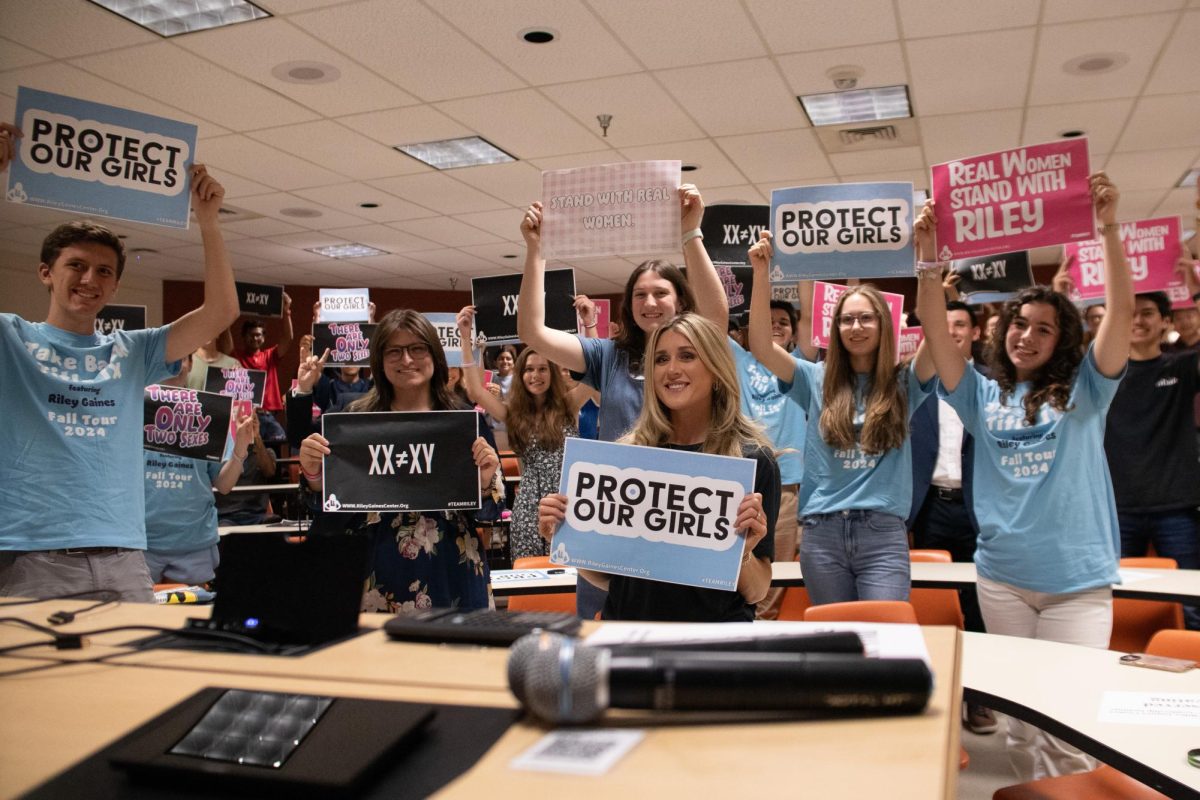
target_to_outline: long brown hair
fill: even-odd
[[[652,272],[671,283],[677,296],[676,307],[677,315],[698,310],[695,296],[682,271],[675,265],[665,260],[653,259],[641,263],[632,272],[626,282],[619,314],[620,324],[618,333],[612,338],[618,349],[626,352],[631,363],[642,359],[646,346],[646,334],[635,321],[632,308],[634,286],[644,272]]]
[[[1046,286],[1033,286],[1024,290],[1003,305],[993,344],[988,353],[993,376],[1001,390],[1001,401],[1006,401],[1014,392],[1017,382],[1016,369],[1007,352],[1006,339],[1008,329],[1024,304],[1043,303],[1055,308],[1059,337],[1050,358],[1038,371],[1031,381],[1032,386],[1023,398],[1026,426],[1035,425],[1039,408],[1046,402],[1062,413],[1070,410],[1071,383],[1082,360],[1083,325],[1080,313],[1066,297]]]
[[[708,428],[703,445],[704,453],[742,457],[744,444],[757,444],[772,453],[772,447],[758,424],[750,420],[741,412],[739,383],[736,368],[725,333],[709,320],[695,313],[683,313],[653,331],[646,346],[644,357],[646,363],[652,364],[657,345],[664,332],[675,331],[688,339],[713,378],[712,423]],[[630,431],[618,441],[645,446],[662,446],[669,441],[673,428],[670,412],[658,398],[652,375],[647,375],[644,384],[644,398],[641,412]]]
[[[838,298],[834,313],[834,327],[847,299],[856,295],[866,297],[879,320],[879,343],[873,367],[869,375],[864,399],[864,422],[856,440],[854,425],[856,409],[857,380],[839,330],[831,332],[829,349],[826,356],[822,391],[823,407],[820,417],[820,431],[825,442],[836,448],[852,448],[857,442],[865,453],[876,454],[901,447],[908,434],[908,407],[906,387],[902,385],[903,368],[895,364],[896,343],[888,306],[880,292],[869,283],[851,288]]]
[[[520,456],[535,440],[540,447],[546,450],[557,450],[563,446],[564,428],[574,425],[575,417],[571,411],[566,389],[557,365],[545,359],[550,374],[549,385],[539,406],[537,398],[529,392],[524,383],[523,373],[531,355],[540,355],[527,346],[517,358],[509,391],[506,424],[510,446]]]
[[[428,346],[433,364],[433,372],[429,384],[430,406],[432,410],[459,410],[467,406],[452,395],[447,386],[449,372],[444,351],[435,329],[421,313],[408,309],[398,309],[390,312],[379,321],[370,344],[370,366],[375,379],[373,387],[367,394],[350,404],[346,410],[354,412],[390,411],[395,397],[395,390],[387,379],[384,367],[384,351],[390,338],[399,330],[404,330],[415,336]]]

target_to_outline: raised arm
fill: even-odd
[[[282,332],[277,344],[277,355],[281,357],[285,356],[290,349],[294,338],[294,332],[291,311],[292,302],[290,296],[284,291],[282,305],[283,323]]]
[[[683,254],[689,281],[695,294],[697,305],[696,311],[723,330],[727,328],[729,312],[727,296],[723,285],[704,246],[702,236],[687,236],[690,232],[700,230],[704,211],[704,201],[699,191],[693,184],[685,184],[679,188],[681,211],[681,230],[687,238],[683,244]]]
[[[585,338],[596,338],[598,324],[596,303],[583,294],[577,294],[574,299],[574,307],[582,325],[581,336]]]
[[[1100,324],[1094,344],[1093,353],[1098,370],[1103,375],[1112,378],[1121,374],[1129,358],[1133,313],[1135,305],[1132,278],[1116,221],[1119,192],[1103,171],[1090,176],[1092,198],[1104,245],[1104,269],[1106,313]]]
[[[217,478],[214,482],[214,486],[220,494],[228,494],[236,484],[243,473],[244,462],[248,455],[248,449],[254,437],[255,420],[256,416],[252,410],[249,414],[240,415],[237,420],[232,457],[223,463]]]
[[[810,280],[802,280],[797,282],[798,300],[798,323],[796,333],[796,347],[809,362],[816,362],[820,349],[813,343],[813,304],[814,282]]]
[[[13,124],[5,122],[0,122],[0,173],[7,169],[8,165],[15,156],[15,139],[24,137],[22,131]]]
[[[485,389],[483,385],[483,373],[482,364],[475,357],[471,334],[475,310],[474,306],[465,306],[458,313],[456,319],[461,346],[463,363],[462,368],[464,386],[469,398],[480,406],[495,419],[502,421],[507,420],[507,406],[501,399]]]
[[[171,325],[166,346],[166,361],[172,362],[182,358],[217,336],[223,328],[227,328],[238,316],[238,302],[232,268],[219,226],[218,215],[225,189],[207,173],[203,165],[192,165],[192,206],[198,220],[202,238],[205,261],[204,301],[202,305],[177,320]]]
[[[542,218],[542,203],[534,202],[527,209],[522,220],[521,231],[526,244],[526,262],[518,302],[518,337],[525,343],[550,360],[563,365],[576,372],[584,371],[585,365],[582,346],[578,338],[565,332],[549,328],[545,323],[545,261],[541,258],[540,229]]]
[[[936,263],[936,217],[934,201],[928,200],[914,225],[914,234],[918,251],[917,280],[917,314],[922,324],[924,339],[916,357],[913,368],[918,379],[923,382],[930,380],[935,374],[948,391],[953,391],[959,383],[966,368],[966,362],[949,333],[945,296],[940,265]]]
[[[770,325],[770,284],[769,269],[773,251],[770,232],[764,229],[759,240],[751,247],[749,252],[753,273],[748,336],[751,354],[780,379],[786,382],[792,382],[795,370],[795,360],[787,351],[773,342]],[[808,338],[811,343],[811,333]]]

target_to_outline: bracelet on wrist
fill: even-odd
[[[585,322],[584,327],[586,329],[594,329],[598,327],[598,323],[586,324]]]
[[[307,479],[311,481],[316,481],[320,479],[323,472],[323,468],[319,469],[314,473],[308,472],[301,464],[300,470],[302,475]]]
[[[936,278],[940,280],[943,269],[946,265],[946,262],[936,261],[931,262],[921,261],[917,261],[914,270],[915,276],[919,279],[925,279]]]
[[[460,364],[460,368],[470,368],[478,366],[478,362],[474,361],[467,362],[465,361]]]
[[[236,451],[232,453],[233,458],[235,458],[241,462],[243,462],[248,456],[248,452],[244,454],[239,455]]]
[[[686,245],[691,240],[697,238],[703,240],[703,234],[700,228],[695,228],[682,234],[681,241],[681,245]]]
[[[1118,223],[1106,223],[1108,224],[1103,224],[1098,227],[1098,232],[1102,235],[1118,231],[1119,227]]]

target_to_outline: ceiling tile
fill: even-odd
[[[523,270],[525,250],[523,246],[508,242],[490,244],[466,246],[459,248],[464,252],[490,262],[505,269],[519,271]],[[507,256],[516,256],[511,259]]]
[[[1195,189],[1188,187],[1172,189],[1163,197],[1160,204],[1153,211],[1152,216],[1180,215],[1181,219],[1183,230],[1192,230],[1196,224],[1194,219],[1200,212],[1195,206],[1196,196]]]
[[[593,6],[596,12],[648,69],[658,69],[763,56],[766,52],[753,25],[738,5],[719,3],[695,3],[685,6],[671,0],[606,0]]]
[[[830,7],[826,0],[748,0],[749,8],[772,52],[776,54],[853,46],[897,39],[899,34],[891,0],[839,0],[835,13],[829,13]]]
[[[529,161],[542,171],[549,171],[624,162],[628,160],[614,149],[610,149],[559,156],[532,159]]]
[[[502,210],[455,215],[456,219],[488,232],[511,243],[523,241],[519,228],[523,210],[516,208],[507,208]]]
[[[333,116],[390,108],[417,102],[415,98],[366,68],[282,19],[267,19],[179,37],[178,45],[195,53],[324,115]],[[271,72],[277,65],[296,61],[317,62],[335,67],[341,76],[330,82],[304,84],[281,80]]]
[[[1186,149],[1160,150],[1145,152],[1115,153],[1110,155],[1105,166],[1106,172],[1122,192],[1157,189],[1165,193],[1165,189],[1174,185],[1192,165],[1198,155],[1195,147]]]
[[[402,253],[434,249],[438,247],[437,243],[425,238],[410,234],[388,225],[380,225],[376,224],[331,230],[329,234],[338,236],[348,241],[362,244],[392,253]]]
[[[542,183],[541,170],[526,162],[517,162],[461,168],[453,171],[453,177],[457,180],[516,206],[525,206],[540,196]]]
[[[795,97],[780,76],[779,71],[771,60],[765,58],[660,71],[655,75],[689,112],[709,135],[716,136],[772,131],[807,126],[808,122]]]
[[[369,181],[370,185],[389,193],[431,209],[442,214],[451,214],[490,210],[506,207],[507,203],[477,190],[443,173],[431,172],[418,175],[412,175]]]
[[[404,154],[328,120],[319,121],[257,131],[247,134],[251,138],[285,152],[358,180],[386,177],[411,172],[411,159]]]
[[[40,0],[36,2],[23,2],[19,0],[8,0],[3,4],[4,36],[59,59],[160,40],[158,36],[96,5],[75,0]]]
[[[1031,26],[1037,24],[1042,0],[1007,0],[1003,3],[985,2],[969,2],[947,3],[942,0],[906,0],[897,6],[903,31],[907,37],[912,38],[979,32],[987,30]]]
[[[750,181],[755,183],[795,180],[832,174],[833,170],[811,130],[795,130],[769,133],[717,138],[717,144]]]
[[[392,223],[390,226],[442,245],[456,247],[494,243],[498,241],[498,237],[453,218],[443,216]]]
[[[1144,84],[1154,61],[1166,41],[1177,18],[1176,14],[1158,14],[1090,22],[1081,22],[1044,26],[1039,41],[1029,99],[1031,105],[1041,105],[1136,96]],[[1093,75],[1077,75],[1064,72],[1063,65],[1079,57],[1096,53],[1123,53],[1129,57],[1128,63],[1116,70]]]
[[[23,46],[12,40],[0,37],[0,71],[27,66],[51,60],[49,56]]]
[[[542,92],[569,112],[586,128],[600,133],[597,117],[600,112],[612,115],[612,122],[606,136],[611,146],[620,147],[699,137],[702,132],[670,95],[648,73],[543,87]]]
[[[710,139],[697,140],[624,148],[621,153],[631,161],[666,160],[679,160],[686,164],[698,165],[699,169],[681,174],[682,182],[695,184],[703,190],[707,186],[723,186],[743,183],[747,179],[742,173]]]
[[[914,113],[921,115],[943,114],[1020,107],[1025,104],[1025,90],[1034,49],[1035,29],[1019,29],[914,41],[906,45],[911,70]]]
[[[357,61],[424,101],[469,96],[520,88],[524,82],[425,6],[412,2],[397,3],[392,0],[368,0],[360,3],[291,16],[290,20],[342,52],[353,53]],[[441,58],[437,54],[453,54],[452,61]]]
[[[438,249],[414,253],[412,257],[431,266],[450,270],[462,274],[469,270],[481,275],[502,273],[504,270],[485,260],[457,249]]]
[[[204,151],[205,157],[214,168],[225,169],[276,189],[288,190],[344,182],[345,177],[312,163],[241,135],[232,135],[206,140]]]
[[[1167,46],[1159,57],[1145,91],[1149,94],[1171,94],[1179,92],[1192,92],[1200,90],[1200,47],[1196,46],[1200,38],[1200,11],[1193,11],[1184,15],[1174,29]]]
[[[323,206],[339,210],[373,222],[389,222],[430,216],[434,213],[432,210],[401,199],[396,196],[362,183],[354,182],[308,189],[300,189],[293,191],[296,195]],[[361,208],[363,202],[379,204],[377,208]]]
[[[1192,147],[1200,151],[1200,94],[1164,95],[1141,98],[1137,103],[1116,149],[1118,151]]]
[[[831,92],[837,90],[828,72],[836,66],[853,66],[862,69],[862,74],[858,81],[858,86],[863,88],[910,84],[910,80],[904,61],[904,53],[898,41],[848,48],[794,54],[778,57],[778,63],[789,84],[789,94],[794,95]]]
[[[232,231],[252,237],[262,237],[302,232],[305,230],[294,224],[267,217],[259,217],[259,218],[222,223],[222,230],[226,232]]]
[[[929,165],[942,163],[950,160],[1012,148],[1021,144],[1021,128],[1022,112],[1018,109],[1008,110],[921,117],[920,127],[926,160]]]
[[[332,227],[344,227],[363,223],[361,218],[322,206],[304,198],[288,193],[273,193],[238,199],[237,205],[248,210],[271,217],[311,230],[325,230]],[[300,207],[312,209],[321,212],[319,217],[294,217],[282,214],[280,210]]]
[[[557,0],[553,4],[540,0],[507,0],[502,3],[480,3],[475,0],[430,0],[428,5],[526,81],[534,85],[550,82],[574,81],[638,71],[640,67],[623,46],[579,0]],[[557,34],[555,41],[545,44],[529,44],[518,34],[530,28],[549,29]]]
[[[1183,0],[1140,0],[1136,3],[1130,3],[1126,0],[1045,0],[1045,6],[1042,22],[1046,24],[1075,21],[1084,21],[1179,9],[1183,4]]]
[[[756,186],[749,184],[742,184],[733,186],[703,187],[703,196],[707,206],[726,203],[739,204],[762,204],[768,201]]]
[[[925,166],[921,147],[912,146],[848,153],[834,153],[828,157],[839,176],[855,175],[860,176],[887,171],[921,169]]]
[[[311,120],[316,116],[313,112],[249,80],[237,76],[169,42],[157,43],[75,59],[72,64],[167,103],[177,102],[182,97],[187,97],[189,107],[203,110],[204,117],[233,130],[247,130]],[[144,69],[146,63],[154,63],[155,69]]]
[[[410,144],[465,137],[473,134],[472,129],[450,118],[431,106],[423,105],[343,117],[338,122],[390,147],[401,144]],[[414,159],[410,159],[410,172],[427,171],[431,168]]]
[[[1125,125],[1133,106],[1133,99],[1120,99],[1080,103],[1068,103],[1030,107],[1026,113],[1024,134],[1021,144],[1033,144],[1051,141],[1059,137],[1064,130],[1084,130],[1089,142],[1089,150],[1094,154],[1108,153],[1114,149],[1118,135]]]
[[[523,90],[437,103],[437,109],[468,126],[489,141],[517,158],[526,159],[592,150],[601,145],[598,125],[595,134],[536,90]]]

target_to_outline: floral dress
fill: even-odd
[[[491,607],[489,573],[479,537],[475,531],[476,515],[462,510],[441,512],[368,514],[358,530],[372,536],[371,563],[364,589],[362,611],[396,612],[442,607],[470,609]]]
[[[538,532],[538,505],[541,499],[547,495],[558,491],[562,469],[563,447],[552,450],[542,449],[534,439],[520,456],[521,478],[513,508],[510,527],[510,546],[512,559],[533,556],[544,556],[549,554],[549,543]],[[579,432],[574,424],[563,428],[564,437],[577,437]]]

